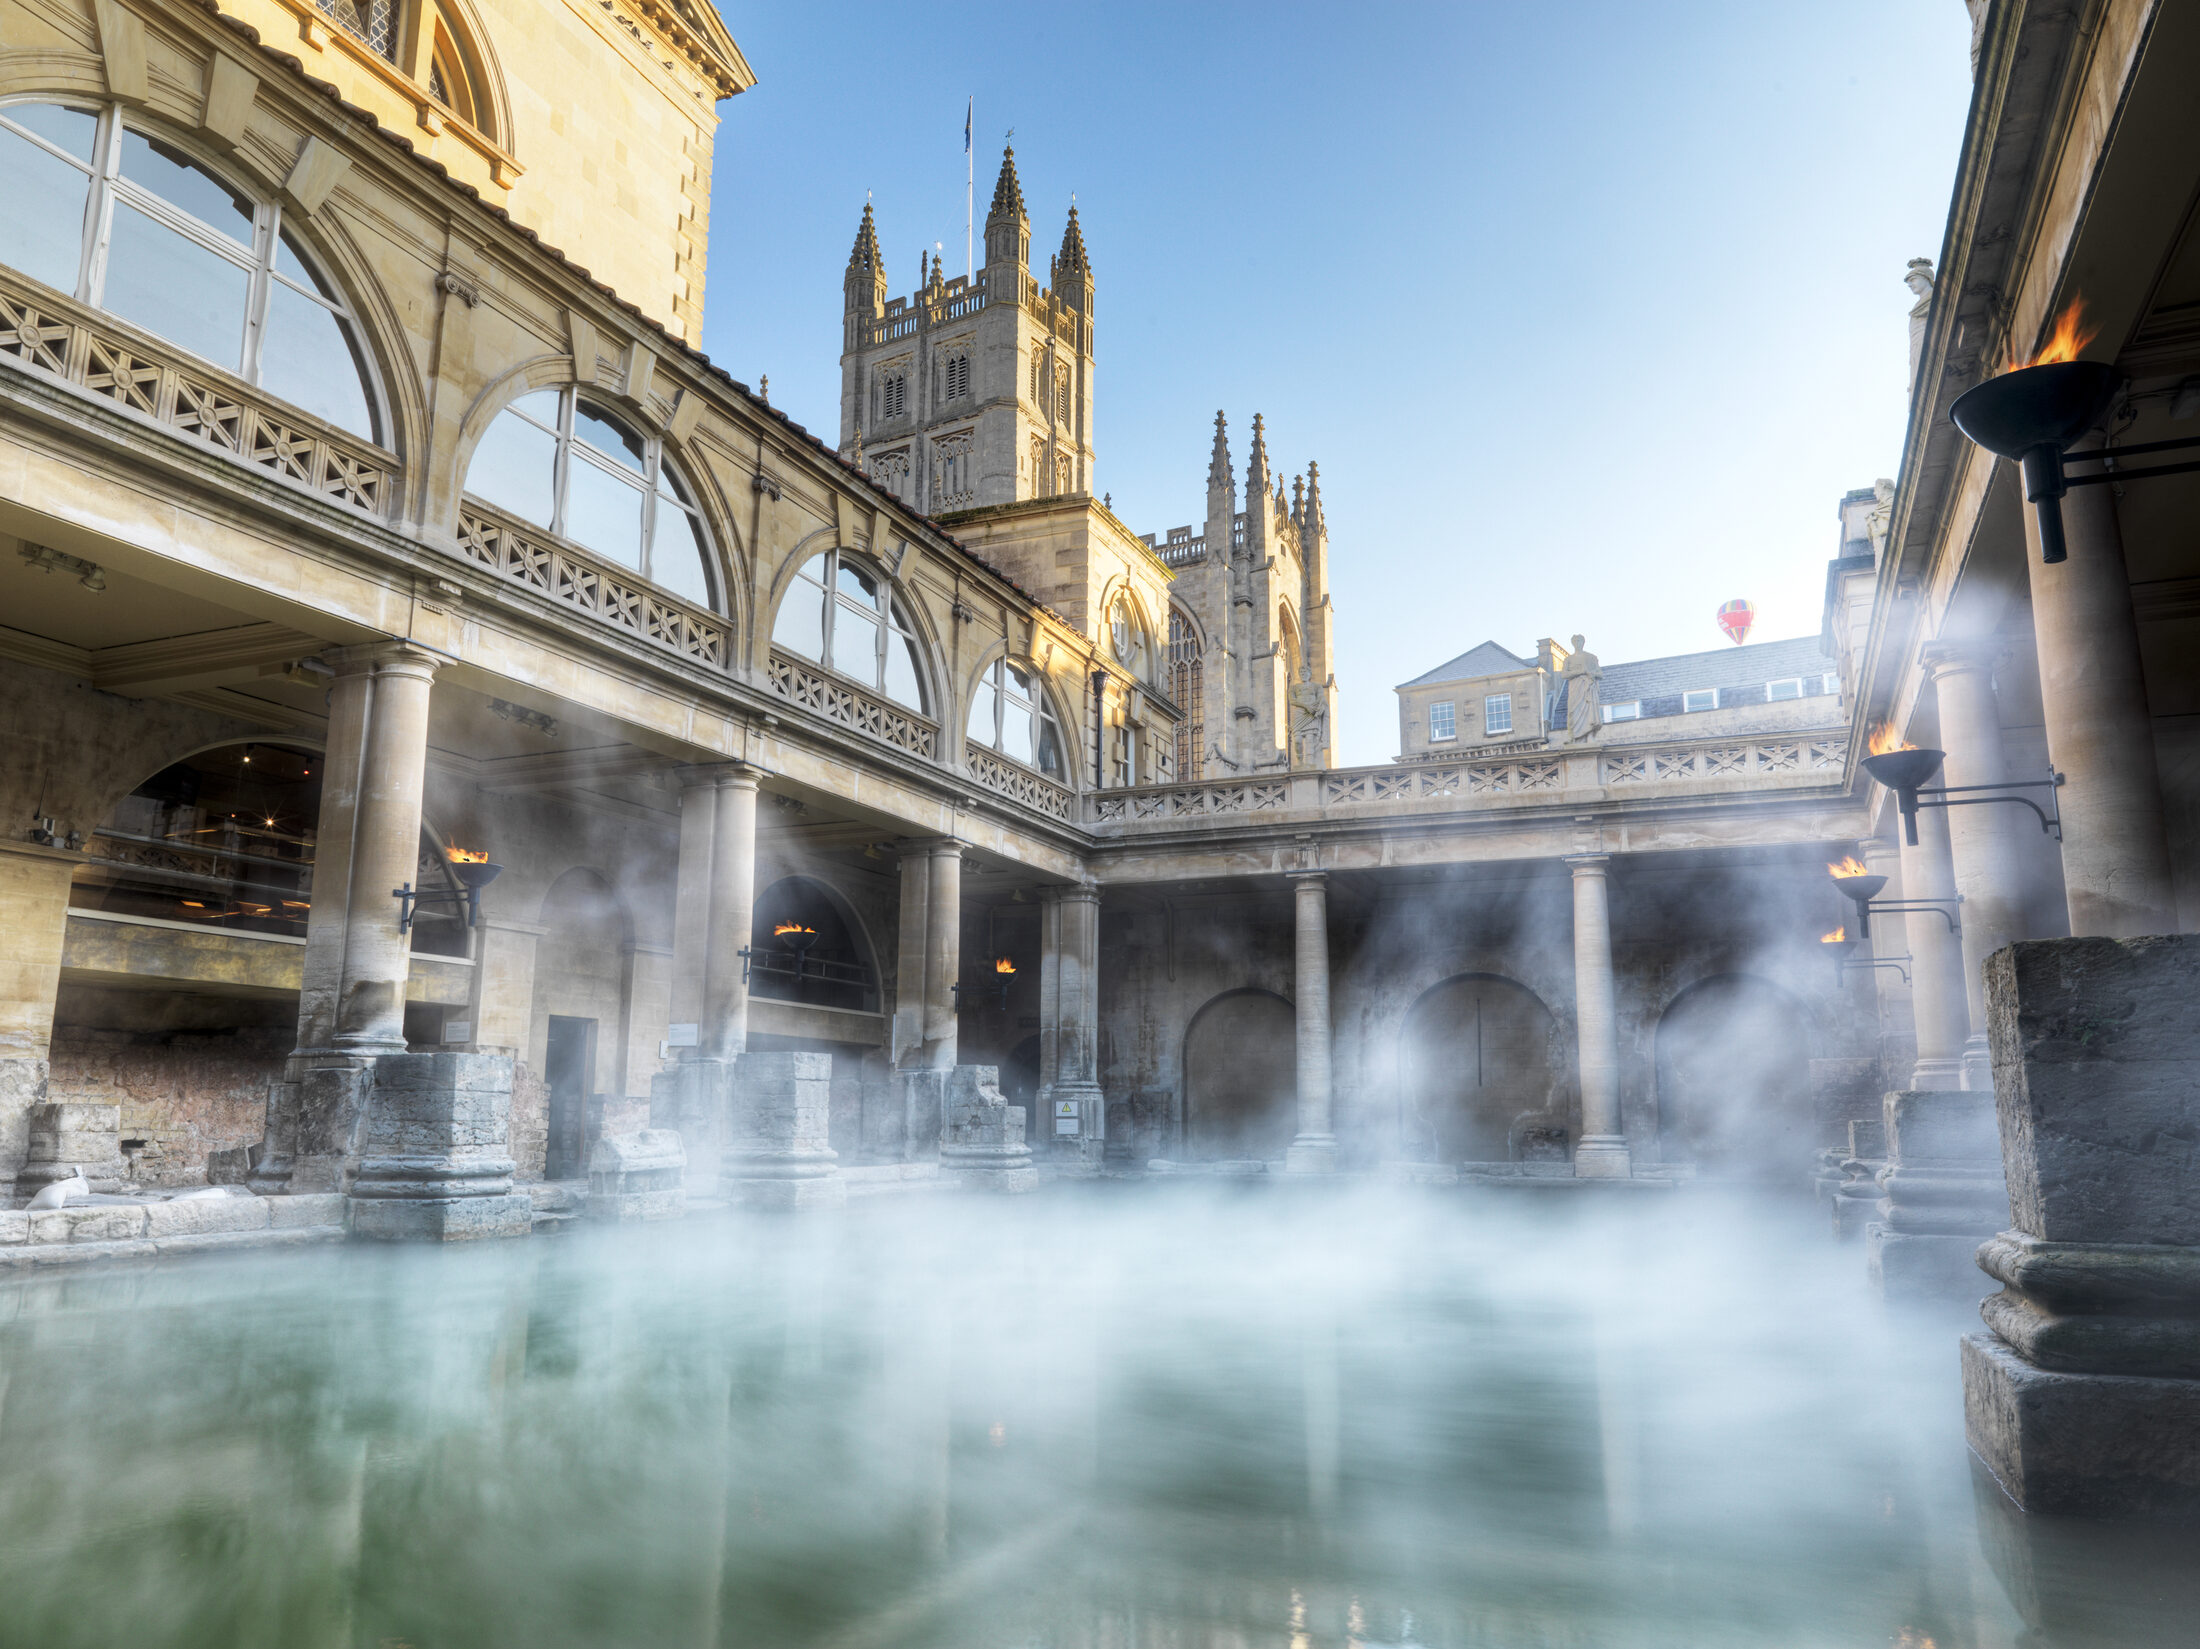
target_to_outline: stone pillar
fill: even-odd
[[[1881,1074],[1874,1091],[1883,1092],[1889,1083],[1900,1080],[1916,1066],[1917,1048],[1906,922],[1890,918],[1877,925],[1864,953],[1874,960],[1900,960],[1903,971],[1881,966],[1872,970],[1878,1019],[1877,1049]],[[1874,838],[1863,842],[1860,853],[1869,872],[1889,878],[1881,897],[1892,902],[1904,899],[1900,851],[1894,841]]]
[[[1098,1174],[1105,1152],[1105,1100],[1097,1079],[1099,893],[1091,887],[1049,888],[1042,893],[1041,942],[1040,1083],[1030,1127],[1045,1141],[1060,1141],[1074,1150],[1081,1172]],[[1074,1104],[1074,1116],[1056,1120],[1057,1109]],[[1073,1123],[1074,1133],[1064,1133],[1063,1122]]]
[[[589,1219],[614,1222],[651,1221],[679,1217],[686,1207],[682,1179],[685,1166],[684,1148],[677,1131],[651,1128],[628,1133],[606,1134],[595,1146],[588,1165],[589,1192],[583,1215]]]
[[[1911,957],[1912,1001],[1918,1060],[1908,1085],[1910,1091],[1948,1090],[1962,1086],[1962,1054],[1970,1031],[1960,938],[1950,930],[1948,919],[1957,915],[1948,823],[1949,809],[1921,808],[1916,817],[1918,846],[1900,846],[1903,898],[1910,901],[1937,900],[1949,916],[1935,910],[1911,911],[1903,917]]]
[[[1292,872],[1295,902],[1295,981],[1298,1132],[1286,1152],[1285,1169],[1296,1173],[1325,1173],[1335,1171],[1336,1151],[1332,1111],[1332,1056],[1325,872]]]
[[[2033,1513],[2200,1513],[2200,1147],[2195,1144],[2195,1045],[2200,1042],[2200,934],[2119,941],[2100,937],[2018,942],[1989,959],[1987,989],[1997,1099],[2013,1226],[1981,1247],[1978,1264],[2005,1288],[1981,1307],[1990,1333],[1972,1333],[1961,1345],[1969,1444],[2014,1502]]]
[[[754,897],[755,822],[758,776],[754,770],[728,765],[714,770],[715,805],[710,809],[710,859],[707,904],[707,941],[698,1037],[700,1057],[721,1062],[737,1059],[746,1049],[749,991],[740,952],[751,945]]]
[[[2133,937],[2174,932],[2177,925],[2154,737],[2114,499],[2108,486],[2076,488],[2061,501],[2069,559],[2051,566],[2040,562],[2034,511],[2024,510],[2028,571],[2049,753],[2068,781],[2057,794],[2064,825],[2062,860],[2071,931],[2076,936]]]
[[[2010,802],[1944,808],[1950,844],[1954,885],[1962,900],[1960,947],[1969,1031],[1961,1054],[1963,1088],[1991,1088],[1983,977],[1985,958],[2023,935],[2022,864],[2016,831],[2035,826],[2030,813]],[[2008,770],[1993,676],[1994,652],[1990,646],[1934,642],[1922,651],[1937,691],[1941,743],[1947,748],[1942,782],[1954,786],[2002,784],[2014,776]]]
[[[946,1091],[940,1153],[942,1178],[959,1190],[1017,1194],[1035,1188],[1038,1179],[1025,1138],[1024,1108],[1007,1104],[998,1087],[996,1066],[957,1066],[946,1073]]]
[[[896,979],[891,1032],[891,1053],[896,1068],[922,1068],[921,1052],[924,1040],[931,859],[927,843],[911,842],[900,846]]]
[[[847,1191],[828,1141],[832,1056],[806,1052],[747,1053],[740,1061],[735,1078],[721,1184],[730,1201],[753,1207],[796,1210],[841,1206]]]
[[[85,860],[84,854],[12,840],[0,841],[0,1184],[12,1180],[27,1160],[30,1111],[46,1101],[52,1028],[66,929],[70,880],[74,868]]]
[[[405,640],[347,648],[327,655],[336,672],[329,694],[328,739],[301,987],[297,1042],[283,1075],[271,1088],[266,1139],[251,1185],[261,1192],[341,1190],[358,1162],[359,1130],[377,1056],[404,1052],[403,1007],[410,966],[410,937],[399,929],[398,887],[417,883],[428,717],[437,656]]]
[[[928,859],[922,1064],[931,1069],[951,1069],[956,1065],[959,1040],[958,1009],[954,987],[960,976],[961,903],[960,894],[961,843],[943,838],[928,845]]]
[[[1884,1137],[1887,1165],[1877,1178],[1883,1194],[1876,1221],[1866,1226],[1867,1271],[1874,1286],[1890,1301],[1976,1299],[1981,1286],[1974,1261],[1977,1245],[2006,1221],[2008,1204],[1996,1142],[1994,1106],[1990,1090],[1891,1091],[1884,1098]]]
[[[513,1191],[510,1125],[513,1061],[508,1057],[466,1053],[384,1054],[374,1061],[356,1175],[350,1188],[349,1223],[355,1237],[373,1240],[453,1240],[526,1235],[532,1230],[532,1203],[526,1194]]]
[[[1584,1178],[1631,1178],[1631,1159],[1621,1116],[1616,991],[1612,961],[1606,855],[1584,855],[1567,858],[1573,877],[1575,978],[1582,1130],[1575,1154],[1575,1175]]]

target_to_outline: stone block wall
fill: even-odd
[[[135,1156],[138,1183],[157,1186],[205,1184],[208,1153],[257,1142],[263,1135],[269,1083],[280,1076],[294,1037],[289,1030],[263,1027],[201,1032],[144,1032],[61,1027],[51,1049],[48,1095],[52,1101],[112,1104],[121,1107],[121,1137],[148,1142]]]

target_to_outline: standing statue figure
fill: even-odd
[[[1323,764],[1322,753],[1327,741],[1327,708],[1323,689],[1312,683],[1310,666],[1301,664],[1298,682],[1288,690],[1291,766],[1296,769],[1320,768]]]
[[[1923,258],[1909,260],[1904,281],[1916,300],[1909,312],[1908,385],[1914,390],[1935,283],[1935,276],[1931,260]]]
[[[1866,533],[1871,546],[1875,563],[1883,560],[1889,532],[1896,484],[1889,478],[1880,478],[1874,482],[1874,505],[1866,520]]]
[[[1598,657],[1585,649],[1583,635],[1574,634],[1562,674],[1568,743],[1584,743],[1596,738],[1600,726],[1599,699],[1601,667]]]

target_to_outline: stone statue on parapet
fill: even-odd
[[[1875,563],[1883,559],[1890,526],[1896,485],[1890,478],[1880,478],[1874,482],[1874,505],[1866,520],[1866,534],[1871,545]]]
[[[1600,730],[1599,705],[1601,665],[1597,655],[1586,650],[1583,636],[1575,633],[1563,669],[1566,738],[1568,743],[1586,743],[1596,738]]]
[[[1301,664],[1298,681],[1288,689],[1291,766],[1295,769],[1312,769],[1322,767],[1322,752],[1327,742],[1327,707],[1323,689],[1312,682],[1310,665]]]
[[[1935,275],[1931,260],[1924,258],[1915,258],[1909,261],[1903,280],[1916,299],[1909,313],[1909,383],[1914,389],[1935,283]]]

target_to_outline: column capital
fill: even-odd
[[[1087,883],[1074,884],[1054,884],[1043,886],[1037,890],[1040,903],[1057,903],[1068,902],[1097,905],[1100,901],[1101,891],[1098,886]]]
[[[755,788],[762,777],[761,770],[742,762],[727,761],[712,763],[683,764],[673,769],[674,777],[684,790],[706,786]]]
[[[1292,870],[1284,873],[1289,880],[1302,886],[1322,887],[1326,885],[1329,873],[1323,870]]]
[[[380,673],[412,674],[430,681],[441,667],[454,661],[447,655],[402,637],[328,650],[321,655],[330,665],[338,678]]]
[[[896,850],[900,858],[961,856],[972,845],[952,836],[904,838],[896,843]]]
[[[1935,681],[1964,673],[1992,673],[2007,651],[2007,643],[1996,637],[1970,639],[1942,638],[1924,643],[1919,650],[1919,657],[1929,678]]]
[[[1610,855],[1598,852],[1563,856],[1563,862],[1570,867],[1577,878],[1587,874],[1603,875],[1611,859]]]

